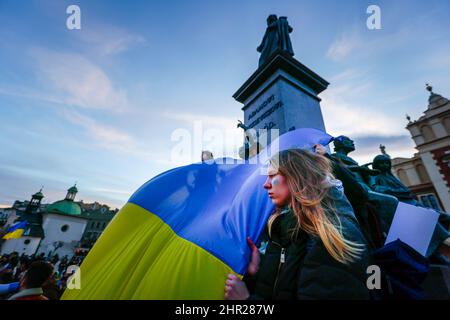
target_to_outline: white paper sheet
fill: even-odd
[[[415,206],[399,202],[386,240],[385,244],[399,239],[406,243],[420,253],[425,256],[438,220],[439,213],[433,210]]]

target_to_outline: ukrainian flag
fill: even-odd
[[[66,289],[62,299],[224,299],[224,283],[229,272],[243,277],[251,254],[246,241],[247,236],[256,241],[264,227],[267,219],[274,207],[262,186],[266,178],[258,164],[238,163],[229,164],[231,159],[221,159],[228,162],[220,163],[217,159],[212,163],[199,163],[173,169],[159,175],[138,189],[111,222],[96,243],[80,267],[80,289]],[[294,144],[300,142],[310,147],[316,143],[328,144],[332,137],[321,131],[312,129],[289,136]],[[280,144],[283,148],[293,144]]]
[[[16,239],[21,238],[27,227],[28,223],[27,221],[20,221],[10,226],[7,232],[3,237],[3,239],[7,240],[12,239]]]

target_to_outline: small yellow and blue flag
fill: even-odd
[[[27,227],[28,226],[28,222],[26,221],[20,221],[16,223],[9,227],[6,234],[3,237],[3,239],[7,240],[12,239],[16,239],[21,238]]]

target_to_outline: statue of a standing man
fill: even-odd
[[[294,29],[289,25],[286,17],[279,17],[278,19],[276,15],[270,15],[267,19],[267,28],[262,41],[260,45],[257,47],[257,51],[261,53],[259,61],[259,67],[263,65],[271,55],[273,53],[279,49],[288,53],[292,56],[294,55],[289,35]]]
[[[279,44],[279,48],[284,51],[288,53],[292,56],[294,56],[292,45],[289,34],[293,31],[293,28],[288,24],[287,17],[279,17],[278,22]]]

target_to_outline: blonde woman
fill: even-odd
[[[264,254],[260,256],[257,247],[249,240],[253,253],[247,274],[242,281],[231,273],[225,283],[225,298],[230,300],[255,299],[369,299],[369,294],[366,286],[368,259],[368,254],[365,241],[359,227],[351,206],[344,194],[341,182],[333,178],[330,160],[319,154],[315,154],[305,150],[288,150],[280,152],[278,157],[272,159],[269,166],[268,176],[264,186],[276,209],[269,219],[267,225],[269,241]]]

